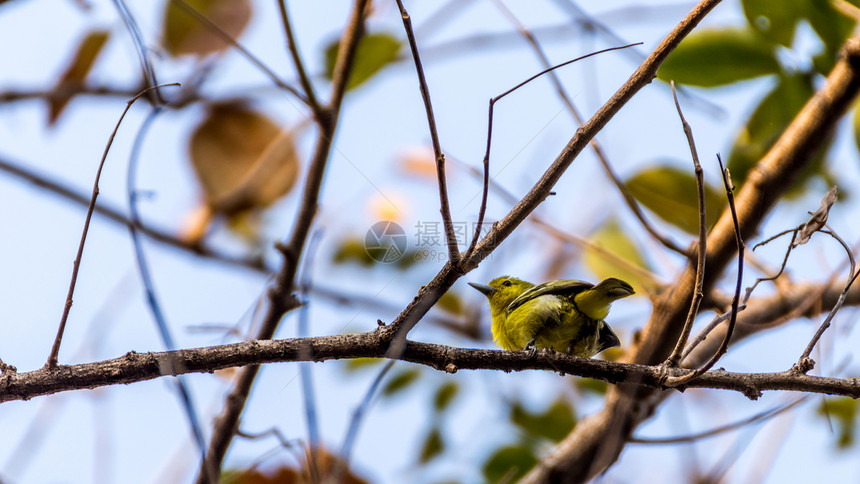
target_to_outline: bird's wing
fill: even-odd
[[[594,286],[587,282],[576,280],[558,280],[548,282],[532,287],[516,298],[510,303],[506,309],[508,314],[526,302],[545,295],[557,295],[567,297],[571,297]]]

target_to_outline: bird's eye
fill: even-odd
[[[512,285],[512,282],[509,280],[505,280],[502,284],[502,286],[506,286],[507,287]]]

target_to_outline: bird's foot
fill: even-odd
[[[530,358],[532,358],[536,356],[537,348],[535,343],[536,339],[531,339],[526,345],[524,349],[524,351],[528,352]]]

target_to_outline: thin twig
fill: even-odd
[[[332,94],[328,105],[323,108],[323,114],[317,121],[319,132],[304,186],[304,191],[291,234],[288,242],[275,245],[284,257],[283,264],[268,295],[269,307],[256,335],[257,340],[266,340],[272,338],[284,314],[299,305],[293,293],[298,264],[313,221],[317,212],[319,196],[328,159],[331,150],[339,112],[347,86],[359,40],[363,34],[367,0],[356,0],[339,46],[332,77]],[[215,422],[207,456],[207,464],[218,471],[238,425],[239,419],[249,396],[254,381],[260,369],[259,365],[251,365],[239,372],[225,401],[224,409]],[[201,472],[198,476],[198,484],[203,484]]]
[[[737,248],[738,260],[738,269],[735,292],[733,299],[729,321],[722,343],[716,352],[705,365],[681,377],[669,377],[666,381],[666,386],[675,387],[685,385],[711,369],[727,351],[737,319],[742,285],[744,255],[745,249],[737,214],[733,192],[734,188],[728,169],[724,168],[719,153],[717,156],[728,201],[728,205],[734,224],[735,239]]]
[[[648,219],[639,204],[615,172],[610,163],[607,155],[596,138],[592,138],[590,145],[607,175],[621,195],[628,207],[646,231],[659,242],[667,248],[689,258],[691,257],[689,251],[679,245],[672,239],[658,231]],[[550,60],[532,32],[523,25],[519,20],[501,0],[494,0],[496,5],[516,27],[521,36],[529,43],[542,65],[546,68],[551,66]],[[559,97],[564,103],[578,125],[582,125],[584,120],[555,72],[551,72],[549,77],[554,86]]]
[[[308,466],[312,482],[318,482],[319,471],[317,453],[319,442],[319,428],[316,407],[316,401],[310,364],[303,362],[300,366],[300,374],[308,433]],[[309,313],[310,303],[306,293],[312,289],[312,275],[314,260],[322,234],[322,230],[318,229],[312,235],[308,244],[307,255],[304,260],[298,278],[302,287],[301,291],[302,305],[299,311],[298,336],[303,339],[309,335]]]
[[[286,0],[279,0],[278,3],[289,51],[292,58],[302,87],[305,92],[306,98],[306,102],[309,106],[318,120],[322,117],[323,111],[312,84],[309,77],[306,72],[297,43],[295,39],[286,5]]]
[[[394,356],[404,351],[407,334],[464,272],[472,270],[495,250],[550,194],[555,184],[594,137],[637,92],[652,81],[658,68],[669,54],[681,41],[721,0],[702,0],[661,42],[629,78],[593,116],[580,127],[538,181],[506,216],[494,224],[492,229],[480,240],[469,257],[464,258],[458,269],[447,263],[434,278],[421,288],[413,300],[386,329],[386,334],[390,335],[392,343],[387,354]]]
[[[658,290],[666,285],[656,274],[620,256],[614,252],[581,236],[559,229],[556,224],[551,223],[539,214],[532,213],[528,220],[545,233],[563,242],[591,251],[600,257],[622,268],[626,271],[633,273],[644,282],[645,289],[650,291],[656,286]],[[490,179],[487,184],[491,190],[512,204],[516,204],[519,199],[503,186],[494,180]],[[449,157],[450,160],[461,165],[476,177],[482,177],[485,172],[463,162],[454,157]]]
[[[485,154],[483,159],[484,177],[482,196],[482,201],[479,212],[478,220],[473,238],[469,248],[466,253],[466,259],[471,259],[478,243],[486,209],[489,179],[489,165],[492,135],[493,115],[495,103],[514,91],[539,77],[556,69],[570,64],[602,53],[625,49],[642,43],[640,42],[622,46],[612,47],[587,54],[551,67],[545,69],[506,91],[490,99],[488,111],[488,123],[487,140]],[[486,239],[491,235],[487,234]],[[548,191],[545,196],[549,195]]]
[[[829,327],[833,318],[843,305],[847,297],[848,292],[856,279],[858,274],[854,257],[853,252],[846,242],[833,231],[834,230],[825,224],[829,231],[823,231],[830,235],[842,245],[849,257],[849,278],[839,298],[817,330],[798,361],[791,370],[807,373],[814,366],[814,362],[809,358],[811,352],[823,334]]]
[[[157,88],[159,84],[154,71],[150,57],[141,32],[134,17],[130,12],[124,0],[113,0],[114,4],[127,27],[138,55],[144,79],[146,83],[146,87],[155,89],[154,94],[153,104],[158,105],[164,105],[165,101],[161,94],[160,90]]]
[[[285,82],[263,62],[242,45],[235,39],[207,17],[191,6],[183,0],[170,0],[175,4],[204,25],[225,42],[237,49],[243,56],[259,69],[274,82],[274,84],[292,94],[303,103],[311,107],[313,107],[308,98],[295,88],[289,85]]]
[[[355,410],[350,421],[340,454],[341,460],[337,472],[332,473],[335,478],[334,482],[340,482],[339,478],[341,473],[345,471],[348,467],[353,446],[358,433],[359,428],[364,416],[368,410],[376,393],[384,378],[394,365],[396,361],[389,361],[385,365],[379,372],[365,394],[361,402]]]
[[[694,443],[700,440],[718,435],[741,428],[747,425],[769,419],[778,415],[792,408],[806,400],[811,395],[806,395],[792,401],[756,414],[752,416],[733,423],[724,425],[708,430],[685,436],[661,438],[636,437],[629,439],[629,442],[639,444],[663,444]]]
[[[819,150],[853,103],[860,89],[860,38],[851,38],[843,46],[836,64],[821,87],[782,133],[779,139],[752,170],[737,195],[737,211],[743,238],[752,237],[795,180],[815,158],[813,154]],[[543,461],[522,479],[523,484],[548,483],[552,476],[575,475],[585,480],[591,479],[614,463],[624,448],[625,438],[611,439],[606,437],[612,428],[625,433],[633,430],[655,412],[660,402],[655,391],[628,391],[613,391],[605,408],[577,426],[554,451],[553,459]],[[689,266],[675,279],[680,282],[662,294],[654,303],[656,310],[640,333],[639,343],[630,350],[629,360],[647,364],[661,363],[672,350],[686,315],[693,286],[694,269]],[[705,287],[711,287],[737,255],[733,215],[726,209],[709,234]],[[703,0],[694,7],[688,18],[699,18],[717,4],[717,0]],[[639,410],[631,413],[631,405]],[[658,403],[650,405],[651,397]]]
[[[91,198],[88,207],[83,230],[76,257],[74,262],[70,285],[58,330],[51,352],[47,361],[46,367],[52,368],[57,366],[59,351],[68,317],[73,303],[73,297],[78,273],[80,266],[87,234],[99,192],[99,179],[112,143],[125,116],[135,101],[159,87],[176,86],[180,84],[173,83],[160,86],[155,86],[144,89],[133,98],[128,101],[113,131],[110,136],[97,169]]]
[[[412,27],[411,19],[401,0],[396,0],[400,13],[416,69],[421,94],[427,117],[435,160],[440,202],[440,209],[447,242],[448,253],[451,264],[455,266],[459,265],[460,255],[458,243],[451,218],[445,168],[445,157],[442,151],[434,116],[430,94]],[[475,242],[474,238],[470,250],[474,247]],[[480,229],[480,219],[479,217],[478,229]]]
[[[137,229],[140,219],[137,204],[136,177],[139,157],[145,136],[156,116],[162,112],[160,107],[154,107],[142,124],[134,140],[129,159],[126,190],[132,222],[129,227],[139,274],[145,291],[147,303],[165,348],[169,351],[176,349],[167,321],[156,296],[154,283]],[[180,401],[186,414],[192,434],[200,452],[201,464],[205,464],[206,452],[206,444],[199,419],[197,415],[191,394],[182,376],[178,375],[174,381]],[[205,468],[208,483],[215,483],[213,469]],[[176,362],[168,361],[168,366],[172,367]],[[167,368],[166,373],[172,373],[171,369]]]
[[[699,160],[691,127],[684,118],[674,87],[674,81],[670,81],[675,104],[691,153],[697,185],[697,192],[699,237],[697,247],[697,257],[695,286],[688,313],[681,333],[673,351],[664,364],[675,368],[680,362],[683,351],[686,346],[694,321],[698,314],[699,307],[704,296],[704,282],[707,248],[707,225],[703,171]]]
[[[221,253],[210,247],[199,243],[191,243],[178,237],[174,234],[145,224],[140,224],[137,230],[158,242],[189,253],[230,265],[241,267],[266,274],[273,272],[265,266],[262,258],[258,256],[248,257],[239,257]],[[90,196],[74,190],[69,185],[51,177],[26,168],[27,163],[11,162],[0,158],[0,170],[33,184],[65,199],[86,208],[90,200]],[[97,202],[94,213],[100,215],[113,222],[127,227],[133,223],[120,209]]]

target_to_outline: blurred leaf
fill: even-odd
[[[559,442],[570,433],[576,423],[576,419],[573,410],[568,402],[562,398],[558,398],[543,412],[530,413],[520,402],[516,402],[511,406],[510,415],[511,421],[530,435],[548,439],[554,442]]]
[[[747,29],[712,29],[695,31],[685,38],[669,56],[658,70],[657,77],[665,81],[673,80],[677,83],[706,87],[715,87],[761,76],[778,73],[780,66],[774,55],[774,47],[762,37]]]
[[[824,52],[815,59],[814,65],[817,71],[823,75],[827,75],[837,60],[839,50],[844,42],[851,34],[855,26],[856,22],[835,8],[830,0],[805,0],[798,5],[803,9],[804,16],[826,47]]]
[[[797,23],[803,16],[803,4],[809,0],[782,0],[778,1],[766,0],[742,0],[744,13],[750,26],[757,31],[771,40],[787,47],[791,47]]]
[[[446,447],[442,436],[438,428],[434,427],[428,434],[425,439],[419,456],[419,461],[421,464],[425,464],[442,453]]]
[[[860,103],[856,103],[854,108],[853,123],[853,128],[855,141],[858,151],[860,151]]]
[[[353,358],[345,361],[344,365],[344,369],[346,373],[351,373],[362,370],[375,367],[384,361],[383,359],[379,358]]]
[[[459,388],[458,384],[452,381],[449,381],[440,386],[437,390],[434,397],[434,408],[437,413],[439,413],[447,409],[458,393],[459,392]]]
[[[839,434],[837,445],[839,449],[846,449],[852,446],[854,442],[858,405],[859,402],[849,397],[825,398],[817,410],[818,414],[831,420],[835,419],[838,429]]]
[[[597,357],[603,360],[608,361],[620,361],[625,354],[625,350],[620,347],[612,347],[614,348],[609,348],[601,352]],[[619,335],[620,338],[624,335]]]
[[[365,82],[387,65],[396,60],[401,43],[396,36],[384,33],[364,35],[360,40],[357,48],[350,78],[347,84],[347,89],[352,89]],[[331,81],[338,54],[340,39],[336,39],[325,48],[325,78]]]
[[[202,22],[174,1],[168,0],[165,7],[162,32],[162,42],[168,53],[173,56],[190,55],[202,56],[228,48],[231,45],[226,42],[206,24]],[[185,0],[185,3],[211,21],[233,39],[238,38],[247,26],[251,16],[251,5],[249,0]]]
[[[691,168],[686,170],[666,165],[659,165],[639,172],[626,182],[627,188],[636,199],[663,220],[691,234],[698,233],[698,208],[696,180]],[[709,228],[715,224],[726,202],[724,193],[705,183],[705,194],[706,219]]]
[[[601,380],[597,380],[589,378],[576,378],[575,383],[576,387],[585,392],[593,393],[599,395],[604,395],[608,389],[608,383]]]
[[[373,266],[376,262],[369,254],[365,247],[365,241],[356,237],[349,237],[340,241],[333,257],[334,264],[343,264],[349,262],[354,262],[366,267]]]
[[[647,273],[648,265],[635,243],[626,234],[614,218],[610,218],[590,237],[593,243],[611,253],[614,258],[596,250],[587,250],[584,257],[584,261],[588,268],[600,279],[611,277],[616,277],[629,282],[636,288],[656,288],[657,282],[638,271],[634,270],[629,266],[641,267]],[[627,264],[616,259],[615,257],[627,262]]]
[[[298,160],[292,133],[282,129],[274,122],[262,114],[241,103],[213,104],[204,119],[192,134],[189,147],[191,160],[197,176],[202,186],[207,202],[215,213],[231,214],[250,209],[265,207],[273,203],[291,190],[295,183],[298,173]]]
[[[497,450],[488,460],[484,465],[483,472],[485,479],[489,482],[499,482],[504,479],[507,482],[517,482],[526,472],[537,464],[538,460],[533,451],[528,446],[506,446]]]
[[[463,303],[461,296],[454,292],[449,290],[440,297],[436,304],[436,307],[452,314],[458,315],[464,313],[465,306]]]
[[[740,187],[746,179],[750,171],[770,149],[806,103],[814,94],[813,78],[811,74],[780,75],[778,83],[760,102],[736,138],[730,154],[727,166],[731,171],[733,182]],[[817,154],[815,159],[804,172],[797,175],[795,188],[790,194],[799,195],[813,177],[824,175],[823,159],[832,140],[828,140]]]
[[[437,178],[437,169],[435,157],[431,147],[425,146],[414,146],[403,151],[400,155],[398,160],[398,167],[404,174],[435,182]],[[448,173],[449,179],[456,173]]]
[[[61,76],[54,89],[56,91],[61,92],[83,86],[86,78],[109,37],[109,31],[95,30],[88,33],[79,43],[75,54],[65,71]],[[56,121],[72,97],[71,95],[59,95],[48,100],[49,108],[49,117],[48,124],[53,125]]]
[[[414,383],[417,380],[421,373],[419,369],[413,368],[403,370],[393,375],[384,386],[381,392],[383,396],[391,396],[404,390]]]
[[[233,469],[225,471],[220,479],[223,484],[306,484],[312,482],[336,482],[340,484],[368,484],[368,481],[357,476],[349,466],[345,464],[341,458],[322,447],[317,446],[314,452],[314,458],[318,475],[316,479],[311,479],[309,468],[310,453],[305,448],[305,455],[298,468],[282,465],[273,469],[260,470],[257,466],[247,469]]]
[[[402,270],[410,268],[422,260],[420,250],[416,249],[405,251],[401,257],[397,260],[396,264],[397,268]]]
[[[276,469],[272,472],[264,473],[256,469],[241,470],[243,469],[232,469],[225,471],[222,475],[220,480],[222,484],[298,484],[305,481],[298,470],[283,466]]]

